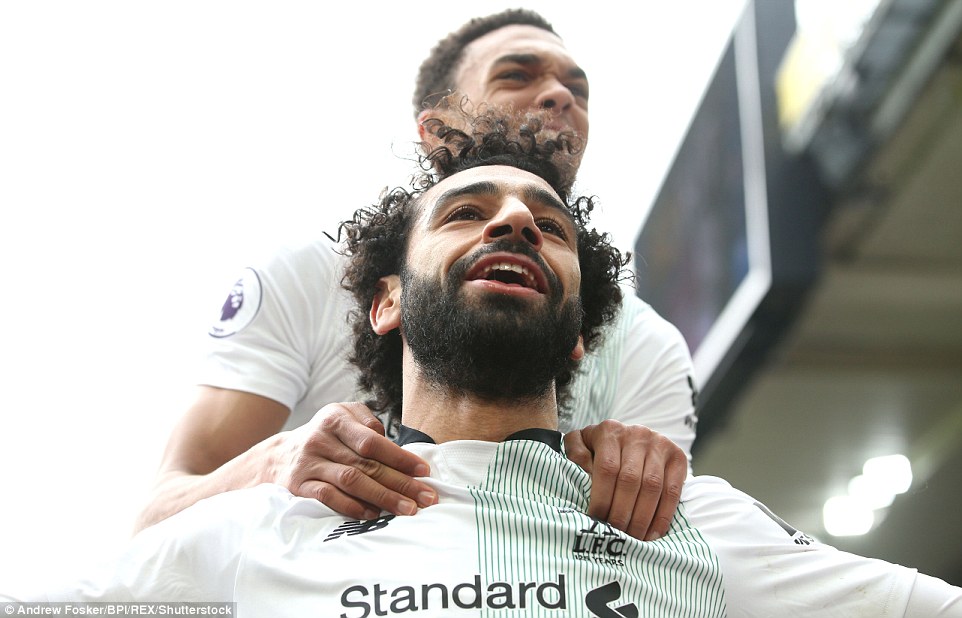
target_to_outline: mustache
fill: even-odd
[[[489,244],[470,255],[461,258],[455,262],[449,272],[449,280],[455,284],[459,284],[473,265],[489,254],[501,252],[520,254],[529,258],[537,265],[544,274],[548,283],[550,293],[560,289],[560,280],[548,267],[540,254],[531,247],[530,243],[519,240],[502,239]]]

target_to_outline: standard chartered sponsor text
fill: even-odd
[[[493,582],[482,588],[481,575],[475,575],[473,581],[454,584],[434,583],[415,585],[403,585],[392,588],[379,584],[351,586],[343,591],[341,598],[342,607],[352,611],[341,614],[341,618],[367,618],[372,615],[382,616],[427,610],[447,609],[452,605],[465,609],[523,609],[538,606],[548,609],[566,609],[565,575],[558,573],[556,581],[540,582]]]

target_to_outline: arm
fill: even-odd
[[[797,616],[962,616],[962,589],[902,566],[837,550],[793,528],[753,498],[733,488],[723,480],[711,477],[696,477],[686,484],[680,514],[706,541],[716,556],[725,581],[725,594],[730,616],[788,615]]]
[[[158,478],[148,504],[137,521],[138,530],[164,519],[204,498],[228,491],[269,483],[282,485],[296,495],[317,499],[336,511],[351,517],[367,519],[377,516],[382,509],[398,514],[414,514],[417,505],[428,506],[437,500],[433,489],[410,477],[427,475],[426,464],[418,457],[399,447],[383,436],[383,427],[362,404],[331,404],[323,409],[307,424],[293,431],[277,433],[287,416],[287,409],[277,402],[249,393],[201,386],[197,398],[172,434],[163,457]]]
[[[665,535],[678,504],[682,486],[688,471],[695,421],[692,361],[685,342],[678,330],[625,287],[621,311],[601,347],[586,358],[584,369],[573,390],[576,399],[572,423],[586,427],[566,434],[565,445],[568,456],[592,475],[592,491],[589,513],[636,538],[650,540]]]
[[[202,499],[230,490],[259,485],[262,470],[251,464],[258,458],[252,454],[237,458],[256,444],[277,433],[290,412],[282,405],[265,397],[239,391],[202,386],[198,388],[195,400],[173,430],[164,452],[155,484],[146,507],[139,516],[136,526],[137,531],[165,519]]]
[[[905,616],[908,618],[919,617],[943,618],[962,617],[962,588],[952,586],[943,580],[922,574],[917,574],[913,588],[906,607]]]

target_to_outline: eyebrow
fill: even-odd
[[[518,64],[526,67],[539,65],[543,63],[542,57],[536,54],[530,53],[523,53],[521,54],[507,54],[499,57],[492,63],[492,67],[497,69],[500,65],[511,64]],[[568,70],[567,77],[575,79],[583,79],[587,80],[587,75],[584,70],[577,66]]]
[[[429,216],[429,221],[435,219],[438,212],[451,202],[465,196],[489,196],[496,197],[502,195],[504,192],[499,184],[493,181],[482,180],[459,187],[453,188],[444,192],[437,198]],[[520,191],[526,203],[538,203],[559,211],[574,225],[574,217],[570,211],[552,192],[540,187],[527,185]]]
[[[554,195],[543,188],[528,186],[524,188],[523,196],[527,202],[534,202],[543,204],[561,212],[564,217],[574,223],[574,218],[570,210]]]

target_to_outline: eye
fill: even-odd
[[[445,223],[458,221],[478,221],[482,219],[481,211],[476,207],[469,204],[459,206],[446,217],[444,221]]]
[[[541,218],[536,221],[536,224],[542,233],[556,236],[564,240],[567,240],[567,235],[563,226],[555,220],[548,218]]]
[[[576,84],[567,84],[566,86],[573,96],[587,100],[589,92],[587,85],[580,84],[574,83]]]
[[[523,83],[529,81],[530,77],[526,72],[515,69],[502,72],[496,76],[496,79],[501,80],[513,81]]]

